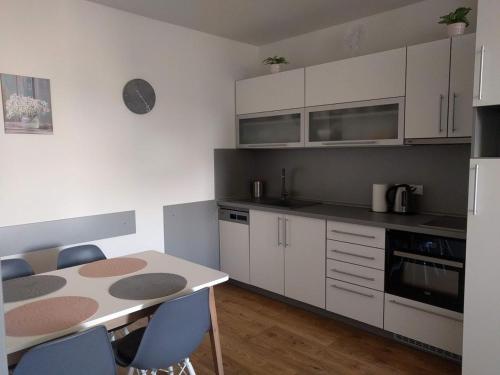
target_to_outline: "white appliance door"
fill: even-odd
[[[472,159],[470,163],[469,208],[467,231],[467,241],[465,287],[464,318],[463,375],[483,374],[500,374],[500,296],[499,292],[500,278],[500,228],[499,224],[500,214],[500,159]]]

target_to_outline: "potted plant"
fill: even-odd
[[[447,26],[448,36],[451,37],[464,34],[465,28],[469,26],[469,21],[467,18],[468,13],[472,10],[470,7],[459,7],[454,11],[446,15],[440,17],[439,24],[446,24]]]
[[[288,64],[288,62],[285,57],[274,56],[273,57],[269,57],[263,60],[263,63],[270,66],[270,72],[272,73],[276,73],[280,72],[281,66],[283,64]]]

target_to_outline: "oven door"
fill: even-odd
[[[459,312],[463,312],[464,276],[464,263],[460,261],[449,260],[397,250],[389,250],[389,257],[388,268],[386,271],[386,290],[388,293]]]

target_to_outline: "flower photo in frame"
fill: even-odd
[[[51,101],[50,79],[46,79],[6,74],[0,74],[0,79],[2,98],[4,125],[5,134],[53,134],[53,127]]]

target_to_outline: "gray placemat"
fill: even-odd
[[[67,282],[65,278],[59,276],[49,275],[35,275],[20,278],[12,279],[3,282],[3,288],[4,302],[7,303],[20,301],[34,298],[46,295],[54,292],[64,287]]]
[[[109,289],[109,293],[116,298],[132,300],[143,300],[159,298],[174,294],[184,289],[187,284],[187,280],[183,277],[179,275],[167,273],[148,273],[127,277],[119,280],[111,285]]]

